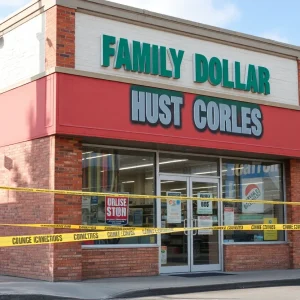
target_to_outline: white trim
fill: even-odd
[[[134,23],[142,27],[154,27],[165,31],[169,31],[181,35],[193,36],[198,39],[201,38],[228,44],[234,47],[246,48],[253,51],[266,52],[273,55],[284,56],[294,59],[300,56],[298,47],[293,45],[279,42],[251,35],[224,29],[218,27],[201,24],[191,21],[178,18],[136,8],[125,5],[115,3],[101,0],[93,0],[89,1],[83,0],[53,0],[41,1],[35,0],[30,3],[0,22],[3,26],[0,30],[5,30],[8,25],[3,25],[8,19],[12,19],[13,24],[20,19],[20,13],[30,6],[36,3],[43,7],[45,10],[54,5],[59,5],[71,8],[75,8],[77,12],[95,15],[118,20],[118,21]],[[28,12],[22,18],[26,17],[32,12]]]

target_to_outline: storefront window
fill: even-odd
[[[284,223],[284,205],[274,205],[271,201],[283,201],[282,164],[267,163],[247,162],[228,160],[223,160],[222,170],[223,188],[223,198],[240,199],[250,200],[246,203],[234,203],[224,202],[224,212],[223,210],[224,225],[270,224],[280,224]],[[224,231],[224,242],[261,242],[284,241],[284,231]],[[270,204],[251,203],[251,200],[269,200]]]
[[[159,172],[163,173],[167,173],[186,174],[198,176],[219,176],[219,169],[218,167],[219,163],[219,159],[210,159],[198,156],[188,156],[184,155],[184,156],[165,153],[159,153]]]
[[[155,198],[151,199],[134,199],[130,198],[130,194],[151,195],[155,195],[155,154],[144,152],[95,148],[85,148],[83,152],[82,164],[83,172],[83,191],[96,192],[102,192],[124,194],[124,197],[109,199],[104,196],[98,197],[82,197],[82,223],[86,225],[112,225],[132,227],[156,227],[156,213]],[[103,240],[86,242],[85,244],[152,244],[156,243],[156,236],[145,236],[143,237],[135,237],[123,239]]]

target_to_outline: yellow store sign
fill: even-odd
[[[277,241],[278,237],[277,232],[276,230],[264,230],[264,240],[267,241]],[[264,224],[277,224],[277,218],[264,218]]]

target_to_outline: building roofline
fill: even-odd
[[[34,17],[42,13],[51,7],[57,4],[55,0],[32,0],[30,3],[22,7],[2,20],[0,20],[0,37],[6,33],[10,31]]]
[[[0,24],[0,36],[15,27],[23,21],[29,18],[45,11],[55,5],[63,6],[76,9],[79,12],[96,15],[142,26],[150,27],[170,32],[177,34],[190,36],[196,38],[208,40],[220,43],[275,55],[293,58],[300,58],[300,47],[293,45],[279,42],[268,39],[216,27],[165,15],[120,4],[104,0],[35,0],[6,18]]]
[[[23,6],[17,10],[7,16],[3,19],[0,20],[0,26],[5,26],[5,23],[19,15],[23,12],[27,10],[32,6],[37,3],[41,1],[38,0],[34,0],[29,3]],[[5,29],[7,28],[2,28]]]

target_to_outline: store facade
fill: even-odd
[[[298,59],[300,52],[297,47],[189,22],[102,1],[35,1],[0,25],[0,68],[6,72],[0,74],[1,124],[1,185],[114,193],[124,194],[126,201],[119,204],[109,203],[105,197],[83,197],[63,195],[36,195],[1,191],[1,223],[40,223],[106,225],[116,225],[116,219],[125,226],[171,228],[228,225],[300,223],[299,207],[283,205],[285,201],[300,202],[300,143],[296,133],[299,123]],[[166,273],[213,271],[240,271],[300,268],[300,238],[298,231],[229,231],[187,230],[181,233],[73,243],[7,248],[0,248],[0,271],[4,274],[51,280],[78,280],[107,277],[156,275]],[[56,229],[0,228],[1,235],[68,232]],[[210,198],[249,199],[249,203],[176,200],[180,196]],[[29,32],[23,50],[10,57],[13,49],[24,41],[24,32]],[[174,202],[162,201],[158,196],[174,196]],[[154,196],[140,199],[130,198],[130,194]],[[250,203],[254,199],[269,200],[268,204]],[[282,205],[274,205],[271,201],[282,201]]]
[[[134,194],[199,197],[219,197],[235,199],[245,199],[246,194],[264,193],[264,198],[284,201],[283,172],[284,165],[279,161],[263,161],[236,158],[190,155],[161,151],[152,151],[141,149],[99,147],[85,145],[83,159],[83,190]],[[160,246],[160,273],[169,273],[209,271],[238,270],[235,266],[231,266],[224,257],[224,250],[236,246],[261,247],[266,246],[280,249],[287,241],[286,232],[251,231],[247,232],[237,231],[214,231],[201,230],[187,231],[181,233],[146,237],[86,242],[82,249],[97,249],[115,247],[139,247]],[[182,201],[177,211],[172,210],[175,215],[171,215],[172,209],[166,202],[153,199],[140,199],[129,202],[129,226],[158,227],[166,228],[229,225],[261,224],[266,222],[281,223],[286,223],[286,213],[284,205],[265,205],[253,204],[243,205],[239,203],[231,204],[218,202],[192,201]],[[105,197],[87,197],[83,208],[84,224],[94,225],[105,225]],[[252,260],[247,267],[249,270],[257,268]],[[281,257],[279,262],[282,267],[288,262]],[[97,215],[93,215],[93,207],[97,206]],[[96,181],[93,173],[100,174]],[[103,188],[103,181],[106,181],[106,188]],[[245,266],[240,265],[240,270],[244,270]],[[268,267],[273,268],[271,262]],[[104,177],[107,172],[108,178]],[[99,181],[99,186],[95,187]]]

